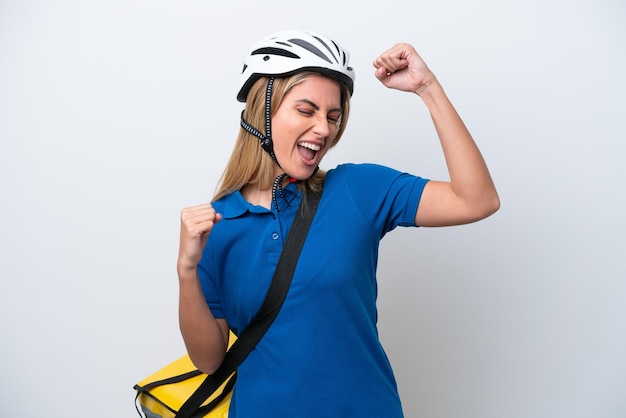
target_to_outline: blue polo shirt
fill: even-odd
[[[300,257],[287,298],[277,318],[259,344],[239,368],[229,414],[229,418],[295,418],[319,417],[397,418],[403,416],[393,372],[378,337],[376,299],[377,295],[376,272],[379,244],[382,237],[397,226],[412,226],[423,189],[428,180],[374,164],[343,164],[328,172],[325,179],[323,196]],[[214,316],[225,319],[236,334],[243,330],[258,311],[266,294],[285,240],[301,199],[301,194],[294,183],[284,188],[284,199],[279,198],[279,211],[249,204],[238,191],[213,203],[214,208],[224,216],[210,234],[199,268],[199,275],[206,300]]]

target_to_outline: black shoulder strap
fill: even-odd
[[[303,198],[288,235],[267,294],[262,306],[257,314],[227,352],[224,361],[217,371],[207,377],[185,403],[181,407],[174,418],[190,418],[195,414],[205,400],[221,386],[236,370],[261,339],[279,312],[289,289],[302,247],[318,206],[322,194],[312,193],[307,193]]]

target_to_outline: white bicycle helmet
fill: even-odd
[[[351,96],[354,88],[355,72],[349,65],[349,53],[334,41],[322,35],[309,31],[288,30],[275,33],[264,38],[254,45],[244,59],[244,64],[240,80],[240,89],[237,95],[237,101],[245,102],[249,90],[256,80],[263,76],[288,76],[301,71],[310,71],[317,72],[334,79],[346,85]]]

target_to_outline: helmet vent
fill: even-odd
[[[297,55],[289,51],[287,51],[283,49],[271,47],[265,47],[257,49],[250,54],[252,55],[259,55],[263,54],[272,55],[284,56],[285,57],[298,59],[301,58]]]
[[[316,47],[310,43],[305,40],[293,38],[295,39],[290,39],[290,41],[314,54],[320,58],[331,64],[332,64],[331,60],[321,51]],[[326,44],[322,42],[328,51],[332,53]]]

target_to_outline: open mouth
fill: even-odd
[[[317,153],[321,148],[320,145],[304,142],[298,144],[298,149],[300,154],[305,160],[310,161],[314,160]]]

